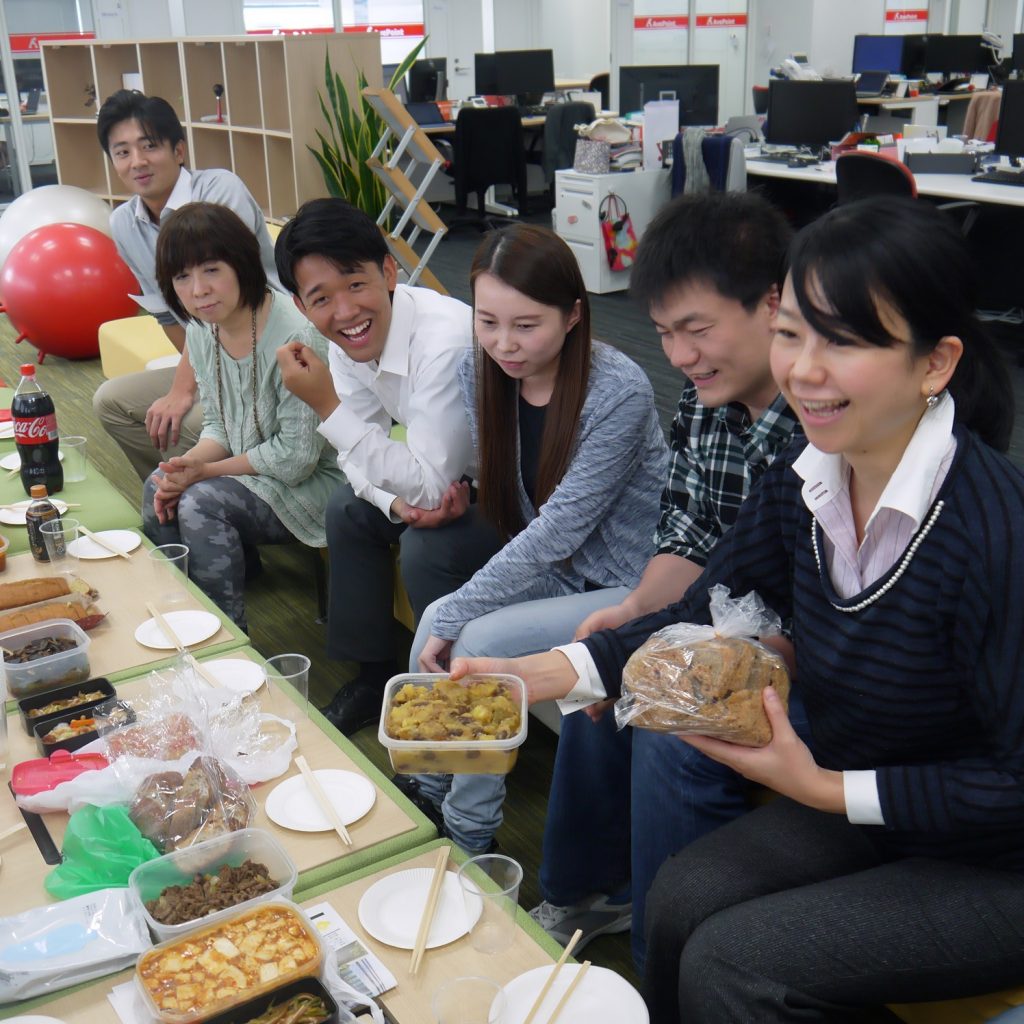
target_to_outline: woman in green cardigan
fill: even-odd
[[[277,348],[296,338],[312,348],[326,361],[328,344],[284,294],[268,289],[256,238],[232,210],[216,204],[197,202],[178,208],[162,225],[157,243],[156,276],[170,310],[187,321],[186,341],[205,413],[199,442],[185,454],[161,463],[144,486],[143,519],[145,533],[157,544],[182,542],[190,547],[189,575],[234,622],[245,629],[245,548],[297,540],[312,546],[325,547],[324,512],[329,495],[343,479],[333,450],[317,432],[318,419],[311,409],[284,388],[275,356]]]

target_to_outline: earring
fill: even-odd
[[[937,405],[939,401],[939,396],[935,395],[933,385],[929,385],[929,392],[926,403],[928,409],[934,409]]]

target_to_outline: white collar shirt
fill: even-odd
[[[389,332],[379,361],[361,364],[349,358],[340,347],[332,343],[328,359],[340,405],[318,429],[338,451],[338,461],[356,495],[376,505],[392,522],[391,505],[397,496],[416,508],[437,508],[446,489],[472,469],[472,446],[469,421],[459,388],[457,368],[463,353],[472,340],[471,308],[466,304],[423,287],[395,286]],[[407,428],[405,441],[390,438],[393,421]]]

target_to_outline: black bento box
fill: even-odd
[[[93,709],[99,704],[116,696],[116,691],[112,684],[103,676],[80,683],[67,685],[58,689],[20,699],[18,706],[25,732],[30,736],[34,736],[34,727],[40,724],[59,720],[73,711],[79,714]],[[51,713],[45,716],[30,718],[29,712],[46,706],[57,701],[75,697],[80,692],[102,691],[102,697],[65,710]]]
[[[328,1014],[323,1024],[339,1024],[339,1013],[337,1003],[323,984],[316,977],[306,977],[298,979],[234,1007],[206,1020],[205,1024],[247,1024],[267,1011],[271,1004],[279,1006],[295,996],[308,993],[320,997],[323,1001]]]
[[[59,724],[68,723],[81,717],[93,717],[96,710],[102,710],[104,717],[109,717],[111,713],[119,709],[124,713],[121,725],[126,725],[135,721],[136,717],[132,707],[121,700],[108,701],[106,705],[98,704],[85,711],[75,709],[34,725],[33,732],[39,752],[43,757],[47,757],[57,750],[75,751],[94,741],[99,735],[95,728],[79,735],[53,743],[45,743],[43,737]]]

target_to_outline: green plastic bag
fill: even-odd
[[[127,886],[129,875],[136,866],[161,855],[155,846],[143,836],[129,817],[126,806],[95,807],[90,805],[82,808],[70,816],[63,843],[63,862],[52,870],[44,881],[45,889],[57,899],[64,899],[107,888]]]

